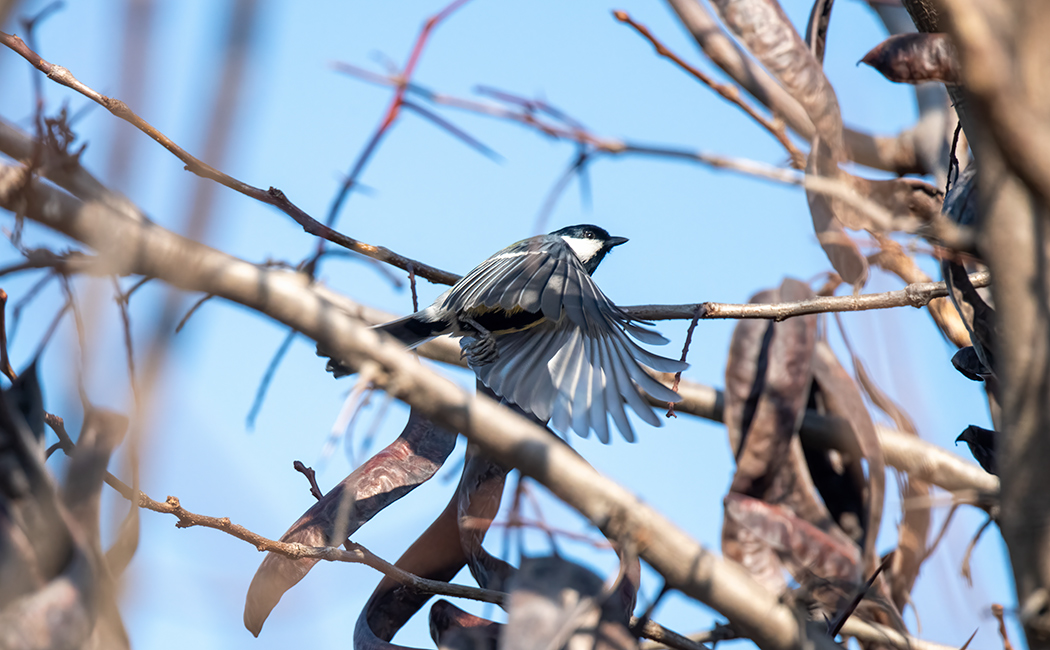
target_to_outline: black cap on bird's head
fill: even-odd
[[[627,238],[609,235],[607,231],[595,225],[583,224],[566,227],[550,233],[549,236],[557,236],[563,238],[582,263],[588,274],[592,274],[607,253],[614,247],[627,242]]]

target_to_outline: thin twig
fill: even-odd
[[[410,81],[431,34],[436,27],[469,0],[455,0],[425,21],[416,39],[404,68],[397,74],[398,80],[395,92],[378,126],[364,148],[358,156],[333,201],[324,224],[329,227],[333,226],[340,210],[350,190],[356,183],[358,177],[384,136],[399,116],[404,103],[407,86]]]
[[[414,267],[409,264],[408,273],[408,277],[411,294],[413,312],[419,311],[417,288]]]
[[[435,283],[453,284],[458,276],[400,255],[384,247],[371,245],[349,237],[321,223],[299,208],[286,197],[282,191],[273,187],[265,190],[249,185],[218,170],[191,155],[164,134],[140,117],[120,100],[104,96],[76,79],[68,69],[45,60],[30,48],[17,36],[0,32],[0,43],[15,51],[53,81],[78,92],[104,107],[115,116],[128,122],[150,137],[182,161],[190,172],[219,183],[244,195],[277,208],[292,218],[308,233],[358,253],[403,269],[411,262],[415,266],[417,274]]]
[[[962,127],[961,119],[959,120],[954,131],[953,137],[949,153],[949,165],[947,173],[945,192],[946,197],[950,191],[952,180],[952,170],[954,167],[956,180],[957,182],[960,172],[960,163],[956,152]]]
[[[694,331],[701,315],[701,306],[698,305],[694,312],[693,317],[687,330],[680,361],[684,363],[687,359],[689,349]],[[681,381],[682,371],[675,372],[673,384],[671,390],[677,392]],[[669,402],[666,417],[677,417],[675,413],[675,402]]]
[[[506,593],[458,585],[423,578],[407,572],[380,558],[361,545],[346,541],[345,550],[335,547],[314,547],[296,543],[288,543],[271,540],[232,522],[226,517],[214,517],[196,514],[184,509],[176,497],[168,496],[165,502],[155,501],[143,492],[138,492],[138,506],[155,512],[174,515],[178,520],[175,527],[182,528],[197,526],[219,530],[250,543],[262,552],[272,552],[294,559],[312,559],[365,564],[395,581],[424,593],[471,599],[498,604],[503,604]],[[62,418],[46,413],[45,421],[59,437],[59,445],[68,456],[76,447],[65,430]],[[134,492],[129,486],[107,472],[106,481],[128,500],[132,499]]]
[[[492,149],[441,116],[418,104],[405,100],[402,104],[403,108],[410,109],[459,140],[482,155],[494,162],[503,162],[504,158]]]
[[[121,290],[119,282],[115,276],[111,276],[112,282],[115,292],[115,300],[118,306],[121,318],[129,380],[132,396],[135,403],[139,403],[139,394],[137,384],[133,342],[127,296]]]
[[[643,25],[635,21],[624,11],[614,11],[613,15],[619,21],[629,25],[650,42],[658,54],[672,61],[685,71],[713,90],[725,99],[739,107],[761,126],[777,139],[787,152],[795,169],[805,169],[806,157],[791,141],[787,134],[785,123],[777,117],[771,121],[742,99],[740,91],[736,86],[719,83],[702,71],[686,62],[662,43]]]
[[[920,565],[926,561],[933,553],[939,545],[943,538],[954,516],[960,505],[957,503],[953,503],[950,508],[940,529],[932,544],[925,549],[923,556],[920,561]]]
[[[15,305],[12,311],[11,324],[9,335],[9,339],[13,341],[20,322],[22,310],[39,295],[49,282],[57,277],[57,273],[52,271],[43,275],[28,291],[26,291]]]
[[[6,328],[6,307],[8,296],[4,290],[0,289],[0,371],[12,382],[16,380],[17,376],[10,363],[8,351]]]
[[[558,536],[599,549],[608,549],[613,547],[607,539],[597,539],[591,536],[551,526],[541,519],[527,519],[518,515],[508,515],[508,521],[492,521],[489,527],[496,528],[501,527],[508,531],[516,529],[534,529],[544,533],[549,539]]]
[[[316,474],[314,470],[298,460],[293,461],[293,468],[302,474],[309,482],[311,495],[315,497],[315,499],[319,500],[323,498],[323,493],[320,489],[316,481]]]
[[[904,289],[880,293],[839,296],[824,296],[792,302],[761,304],[730,304],[710,302],[696,304],[631,306],[622,308],[633,318],[640,320],[677,320],[692,318],[697,309],[701,310],[700,319],[770,319],[778,321],[801,315],[836,312],[861,311],[908,306],[919,308],[928,304],[930,300],[948,295],[944,281],[908,284]],[[990,285],[989,272],[978,272],[968,276],[975,287],[985,287]]]
[[[863,586],[859,588],[852,599],[834,621],[829,623],[828,630],[828,635],[833,638],[838,635],[847,619],[850,617],[870,590],[875,581],[882,572],[889,564],[894,555],[891,551],[883,560]]]
[[[363,564],[377,570],[390,579],[423,593],[463,598],[502,605],[507,595],[502,592],[459,585],[423,578],[407,572],[384,560],[361,545],[347,541],[345,549],[336,547],[315,547],[297,543],[289,543],[268,539],[242,526],[232,523],[228,517],[214,517],[196,514],[184,509],[176,497],[168,496],[165,502],[158,502],[139,492],[139,506],[157,512],[177,516],[176,528],[185,528],[197,526],[215,529],[252,544],[259,552],[273,552],[294,560],[310,559]]]
[[[64,421],[61,417],[45,412],[44,421],[55,433],[58,438],[58,442],[52,445],[47,451],[47,458],[57,449],[61,449],[66,456],[72,456],[75,445],[64,426]],[[130,500],[133,493],[133,489],[108,471],[104,474],[104,481],[124,497]]]
[[[190,319],[204,303],[215,296],[212,294],[206,294],[195,302],[177,324],[174,330],[175,335],[176,334],[180,333]]]
[[[263,404],[267,393],[280,363],[286,355],[297,334],[296,330],[289,330],[271,359],[260,381],[252,405],[246,418],[246,426],[249,431],[254,429],[255,422]]]
[[[651,620],[646,620],[639,631],[638,626],[641,622],[640,618],[631,616],[630,624],[631,630],[637,630],[643,638],[649,639],[652,643],[642,646],[645,650],[653,650],[657,648],[670,648],[674,650],[710,650],[707,646],[689,637],[670,630]]]
[[[882,231],[915,230],[914,218],[906,215],[901,219],[877,202],[858,193],[853,185],[838,178],[802,174],[797,171],[751,160],[714,154],[680,147],[644,145],[626,140],[599,137],[558,111],[542,103],[517,97],[508,93],[487,93],[504,101],[522,107],[516,111],[500,105],[467,100],[436,93],[414,84],[405,89],[417,93],[429,101],[521,124],[553,139],[572,142],[586,149],[592,158],[597,155],[621,156],[625,155],[648,156],[681,160],[771,181],[801,187],[815,193],[835,198],[855,209]],[[972,247],[970,230],[950,223],[938,222],[934,224],[922,223],[918,229],[959,249]],[[338,69],[369,81],[397,86],[400,81],[395,77],[386,78],[345,64],[337,64]],[[547,115],[557,115],[561,125],[537,117],[541,107]]]
[[[46,348],[51,338],[57,329],[65,313],[69,310],[71,305],[68,299],[60,309],[48,327],[36,349],[32,358],[38,358]]]
[[[546,231],[546,224],[559,198],[564,192],[574,175],[582,174],[590,155],[589,151],[585,148],[581,147],[579,152],[574,156],[573,160],[558,178],[549,191],[543,202],[535,220],[534,232],[540,233]]]
[[[991,605],[991,610],[998,623],[999,633],[1003,642],[1003,650],[1013,650],[1013,647],[1010,641],[1004,618],[1004,607],[1000,604],[996,603]]]
[[[961,574],[967,581],[968,585],[972,587],[973,583],[970,563],[971,557],[977,543],[980,539],[985,531],[995,519],[990,516],[988,518],[977,531],[974,536],[970,541],[967,547],[961,566]]]

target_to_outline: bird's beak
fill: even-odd
[[[623,237],[614,236],[609,238],[608,243],[608,247],[610,248],[621,245],[629,241],[628,239]]]

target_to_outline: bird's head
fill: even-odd
[[[560,236],[575,254],[589,274],[593,273],[606,254],[614,247],[626,243],[629,239],[622,237],[612,236],[602,228],[592,225],[583,224],[566,227],[549,234],[553,236]]]

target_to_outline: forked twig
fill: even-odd
[[[806,164],[806,155],[797,148],[788,136],[785,123],[779,118],[769,120],[748,103],[744,101],[738,88],[732,85],[719,83],[702,71],[683,60],[660,41],[643,25],[635,21],[624,11],[614,11],[613,15],[617,20],[630,26],[651,43],[657,53],[671,61],[724,98],[740,108],[761,126],[777,139],[789,155],[792,166],[796,169],[804,169]]]

